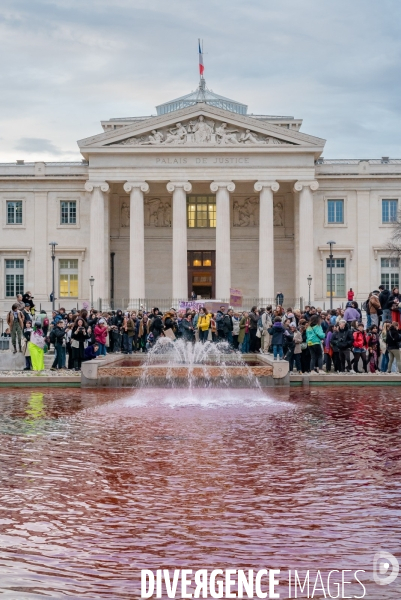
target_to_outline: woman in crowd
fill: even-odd
[[[94,328],[94,340],[98,345],[98,356],[107,354],[106,348],[106,344],[108,333],[108,328],[106,322],[104,318],[100,318],[98,322]]]
[[[388,368],[389,360],[389,354],[387,346],[387,334],[391,324],[390,322],[386,322],[383,324],[383,328],[379,336],[379,341],[381,354],[380,371],[386,373]]]
[[[88,330],[85,326],[83,318],[78,318],[75,322],[71,332],[71,336],[72,356],[74,368],[77,371],[81,369],[81,364],[85,357],[85,343],[91,335]]]
[[[368,359],[369,369],[371,373],[375,373],[379,371],[380,345],[378,328],[375,324],[371,329],[368,335]]]
[[[321,326],[321,318],[317,315],[312,315],[306,330],[306,339],[311,356],[310,371],[314,371],[319,374],[323,372],[322,369],[323,364],[322,347],[321,343],[325,336]]]
[[[390,326],[387,332],[386,340],[389,356],[388,373],[391,373],[393,361],[395,360],[400,373],[401,371],[400,348],[401,338],[398,322],[393,322]]]
[[[209,331],[211,316],[205,307],[201,307],[199,314],[197,325],[199,332],[199,340],[203,343],[207,340]]]
[[[400,316],[400,312],[401,304],[400,306],[401,299],[398,287],[394,287],[388,301],[388,304],[391,308],[391,319],[393,323],[396,322],[400,325],[401,320]]]
[[[35,371],[40,371],[44,370],[44,356],[46,344],[41,327],[41,322],[39,319],[35,324],[35,329],[31,332],[30,339],[28,343],[29,351],[31,359],[32,369]]]
[[[362,359],[363,367],[366,374],[367,372],[367,358],[368,340],[365,332],[363,323],[358,323],[358,328],[353,334],[353,355],[354,353],[353,368],[356,374],[359,372],[358,367],[360,358]]]
[[[238,335],[239,349],[241,353],[249,353],[249,319],[248,312],[244,311],[240,320],[239,325],[240,330]]]

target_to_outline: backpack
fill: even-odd
[[[54,328],[53,328],[50,333],[50,334],[49,338],[51,343],[54,345],[56,341],[56,337],[54,332]]]
[[[47,317],[43,320],[43,325],[41,326],[45,327],[48,327],[49,325],[49,319]]]
[[[220,312],[219,311],[216,315],[216,320],[215,318],[216,324],[216,326],[217,330],[221,330],[220,331],[224,329],[224,317],[225,315]]]
[[[363,302],[361,307],[364,311],[368,312],[369,308],[369,299],[364,302]]]

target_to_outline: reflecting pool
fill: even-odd
[[[147,389],[138,391],[61,389],[1,389],[0,397],[0,597],[22,600],[35,598],[114,599],[139,598],[140,569],[209,568],[281,568],[281,598],[288,598],[285,582],[288,569],[328,572],[332,569],[365,569],[366,599],[400,599],[401,578],[385,588],[371,583],[373,556],[379,549],[391,552],[401,560],[401,388],[326,388],[298,390]],[[361,587],[349,585],[348,595],[361,595]]]

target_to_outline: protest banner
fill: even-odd
[[[230,305],[233,307],[242,307],[242,303],[243,299],[242,290],[238,289],[230,288]]]

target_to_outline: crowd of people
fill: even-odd
[[[49,315],[43,310],[36,314],[32,294],[28,292],[18,297],[6,317],[14,353],[21,352],[25,355],[26,370],[44,370],[44,354],[50,346],[54,345],[55,355],[52,369],[80,369],[83,362],[108,353],[119,352],[126,354],[149,351],[162,336],[173,341],[180,338],[188,342],[227,342],[232,349],[244,353],[273,353],[273,360],[288,360],[291,373],[327,372],[358,373],[361,367],[365,373],[390,372],[396,366],[401,373],[400,352],[401,337],[400,324],[401,299],[398,288],[388,290],[381,286],[378,290],[374,290],[362,307],[366,315],[366,328],[363,321],[361,308],[354,299],[354,292],[350,288],[346,307],[326,311],[314,306],[306,306],[304,310],[269,306],[260,308],[253,306],[250,311],[239,312],[223,304],[215,314],[202,305],[198,311],[193,309],[177,310],[173,307],[163,314],[159,309],[124,311],[73,310],[68,313],[63,307]]]

